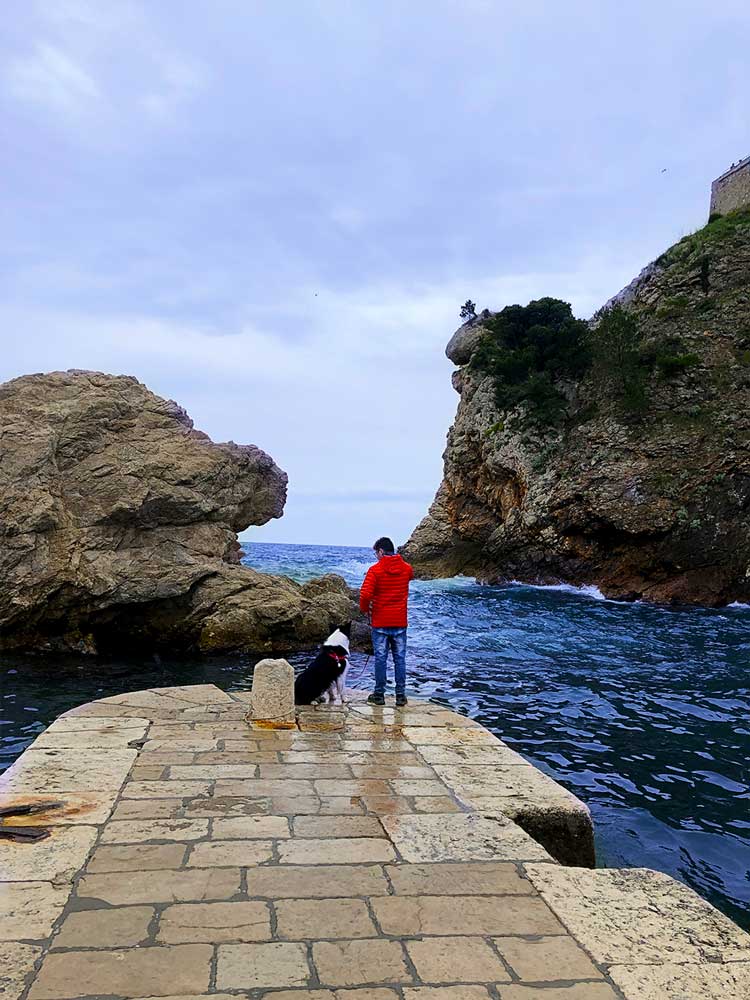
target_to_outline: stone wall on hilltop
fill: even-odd
[[[750,206],[750,156],[734,165],[712,183],[710,207],[710,215],[723,215],[733,211]]]

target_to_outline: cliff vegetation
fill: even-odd
[[[750,538],[747,525],[750,478],[750,211],[742,210],[715,219],[665,252],[587,322],[575,318],[568,304],[549,297],[477,316],[458,329],[446,351],[455,364],[454,383],[461,397],[455,422],[449,433],[443,482],[429,513],[413,534],[405,550],[424,576],[468,573],[484,580],[593,583],[613,597],[715,604],[750,598]]]

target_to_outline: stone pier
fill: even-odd
[[[750,995],[750,937],[684,885],[650,870],[594,870],[591,825],[586,807],[478,724],[435,704],[413,701],[405,710],[367,706],[355,691],[347,708],[302,708],[295,729],[253,728],[246,721],[249,696],[202,685],[149,690],[103,699],[68,712],[47,729],[0,780],[0,805],[4,826],[44,829],[45,839],[0,840],[0,999],[5,1000],[75,1000],[109,998],[186,1000],[196,997],[296,1000],[679,1000],[696,997],[746,1000]]]

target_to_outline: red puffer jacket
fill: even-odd
[[[368,570],[360,592],[360,609],[365,613],[371,612],[371,622],[374,627],[407,627],[407,605],[409,589],[409,583],[414,577],[412,566],[404,561],[399,554],[389,556],[385,556]]]

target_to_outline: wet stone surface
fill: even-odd
[[[530,806],[544,836],[590,835],[586,807],[472,721],[426,702],[378,710],[353,691],[348,709],[312,708],[301,714],[299,728],[263,727],[245,721],[250,698],[199,685],[125,694],[76,709],[55,723],[19,761],[0,789],[0,803],[34,800],[48,808],[24,819],[49,828],[50,837],[29,845],[0,841],[0,998],[7,1000],[74,1000],[113,996],[135,1000],[248,997],[278,1000],[624,1000],[745,1000],[750,993],[750,938],[704,902],[665,876],[566,868],[556,864],[533,829],[518,825]],[[266,702],[287,709],[289,700],[270,689]]]

